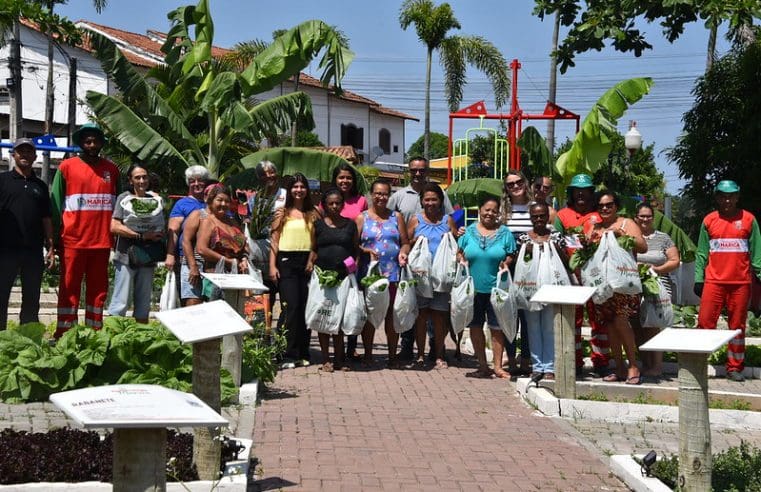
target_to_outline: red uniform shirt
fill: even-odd
[[[567,233],[568,229],[576,227],[582,227],[584,235],[591,232],[595,224],[603,222],[598,212],[594,211],[583,214],[576,211],[569,207],[565,207],[558,211],[555,223],[556,228],[566,236],[566,243],[569,254],[576,250],[581,248],[581,244],[576,235],[571,235]]]
[[[696,257],[696,282],[710,282],[726,284],[746,284],[751,282],[751,262],[756,269],[761,261],[761,249],[758,225],[755,218],[751,213],[740,209],[737,214],[730,218],[724,218],[716,211],[709,214],[704,218],[701,228]]]

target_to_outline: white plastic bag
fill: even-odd
[[[415,281],[408,265],[400,270],[400,276],[397,288],[393,309],[393,314],[394,330],[398,333],[404,333],[414,326],[419,312],[417,304]]]
[[[165,282],[161,292],[159,306],[159,311],[166,311],[178,308],[180,306],[179,299],[177,294],[176,279],[175,275],[173,271],[168,271]]]
[[[433,288],[431,278],[432,257],[429,249],[427,237],[421,236],[416,241],[408,256],[408,264],[414,277],[417,282],[416,286],[417,294],[422,297],[433,298]]]
[[[349,286],[349,281],[346,277],[337,287],[327,287],[320,285],[317,274],[313,271],[309,286],[309,290],[305,312],[305,319],[307,327],[320,333],[335,335],[340,332]]]
[[[514,293],[509,288],[512,282],[509,270],[500,270],[497,275],[497,282],[495,286],[491,291],[490,301],[499,325],[506,338],[508,343],[514,341],[517,333],[517,326],[518,308]]]
[[[596,289],[591,298],[595,304],[602,304],[613,296],[613,291],[611,286],[606,280],[606,271],[605,264],[608,248],[608,238],[604,235],[599,242],[598,247],[593,256],[580,269],[582,285],[595,288]]]
[[[522,309],[530,309],[529,301],[538,289],[538,281],[540,249],[539,245],[532,246],[532,258],[527,263],[525,260],[526,251],[528,243],[524,243],[520,248],[515,267],[515,274],[513,278],[512,290],[519,308]]]
[[[347,278],[349,279],[349,287],[346,299],[346,308],[343,315],[342,325],[341,329],[345,335],[359,335],[362,331],[367,320],[367,311],[364,297],[358,286],[356,278],[354,274],[350,274]]]
[[[376,329],[380,329],[383,325],[390,301],[389,282],[388,278],[381,278],[365,288],[365,301],[368,320]],[[374,273],[379,273],[377,261],[371,261],[368,267],[368,275]]]
[[[451,291],[456,271],[458,246],[457,242],[451,232],[447,232],[443,237],[437,249],[432,262],[431,275],[432,285],[435,292],[442,292],[446,293]]]
[[[455,283],[452,289],[451,294],[450,314],[453,328],[457,334],[461,333],[464,329],[473,319],[473,313],[475,293],[475,289],[473,279],[470,275],[468,265],[463,266],[458,263],[455,279]]]
[[[605,234],[608,239],[608,251],[606,261],[606,281],[611,287],[614,293],[626,294],[629,295],[640,294],[642,290],[638,267],[636,262],[633,256],[619,245],[613,232],[608,230]]]
[[[657,296],[643,295],[640,310],[640,322],[642,327],[657,328],[663,328],[672,327],[674,320],[674,315],[671,301],[671,297],[663,284],[663,280],[659,277],[659,293]]]

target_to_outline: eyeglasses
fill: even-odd
[[[603,209],[612,208],[615,206],[615,202],[611,201],[612,202],[608,202],[602,203],[602,202],[598,204],[598,209]]]
[[[653,215],[637,215],[636,217],[642,220],[646,220],[653,219]]]
[[[413,174],[423,174],[428,171],[427,170],[426,168],[419,168],[415,169],[410,169],[410,172]]]
[[[188,182],[189,185],[202,184],[202,185],[206,183],[205,182],[203,179],[198,179],[192,178],[194,179],[190,179]]]
[[[524,180],[520,179],[512,182],[510,181],[506,182],[506,187],[508,188],[512,188],[521,186],[524,184]]]
[[[538,190],[551,191],[552,189],[552,185],[546,186],[548,185],[545,185],[535,184],[533,187],[534,190]]]

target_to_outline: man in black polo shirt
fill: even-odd
[[[22,287],[22,305],[20,315],[20,323],[38,322],[40,290],[44,267],[43,244],[48,250],[47,262],[50,267],[55,260],[52,238],[51,205],[47,185],[35,176],[32,166],[36,158],[36,147],[31,139],[21,138],[16,141],[13,147],[14,168],[7,172],[0,174],[0,329],[6,328],[10,292],[16,277],[20,272]]]

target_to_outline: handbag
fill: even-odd
[[[128,261],[131,268],[152,267],[166,258],[166,245],[164,241],[132,241],[127,250]]]

